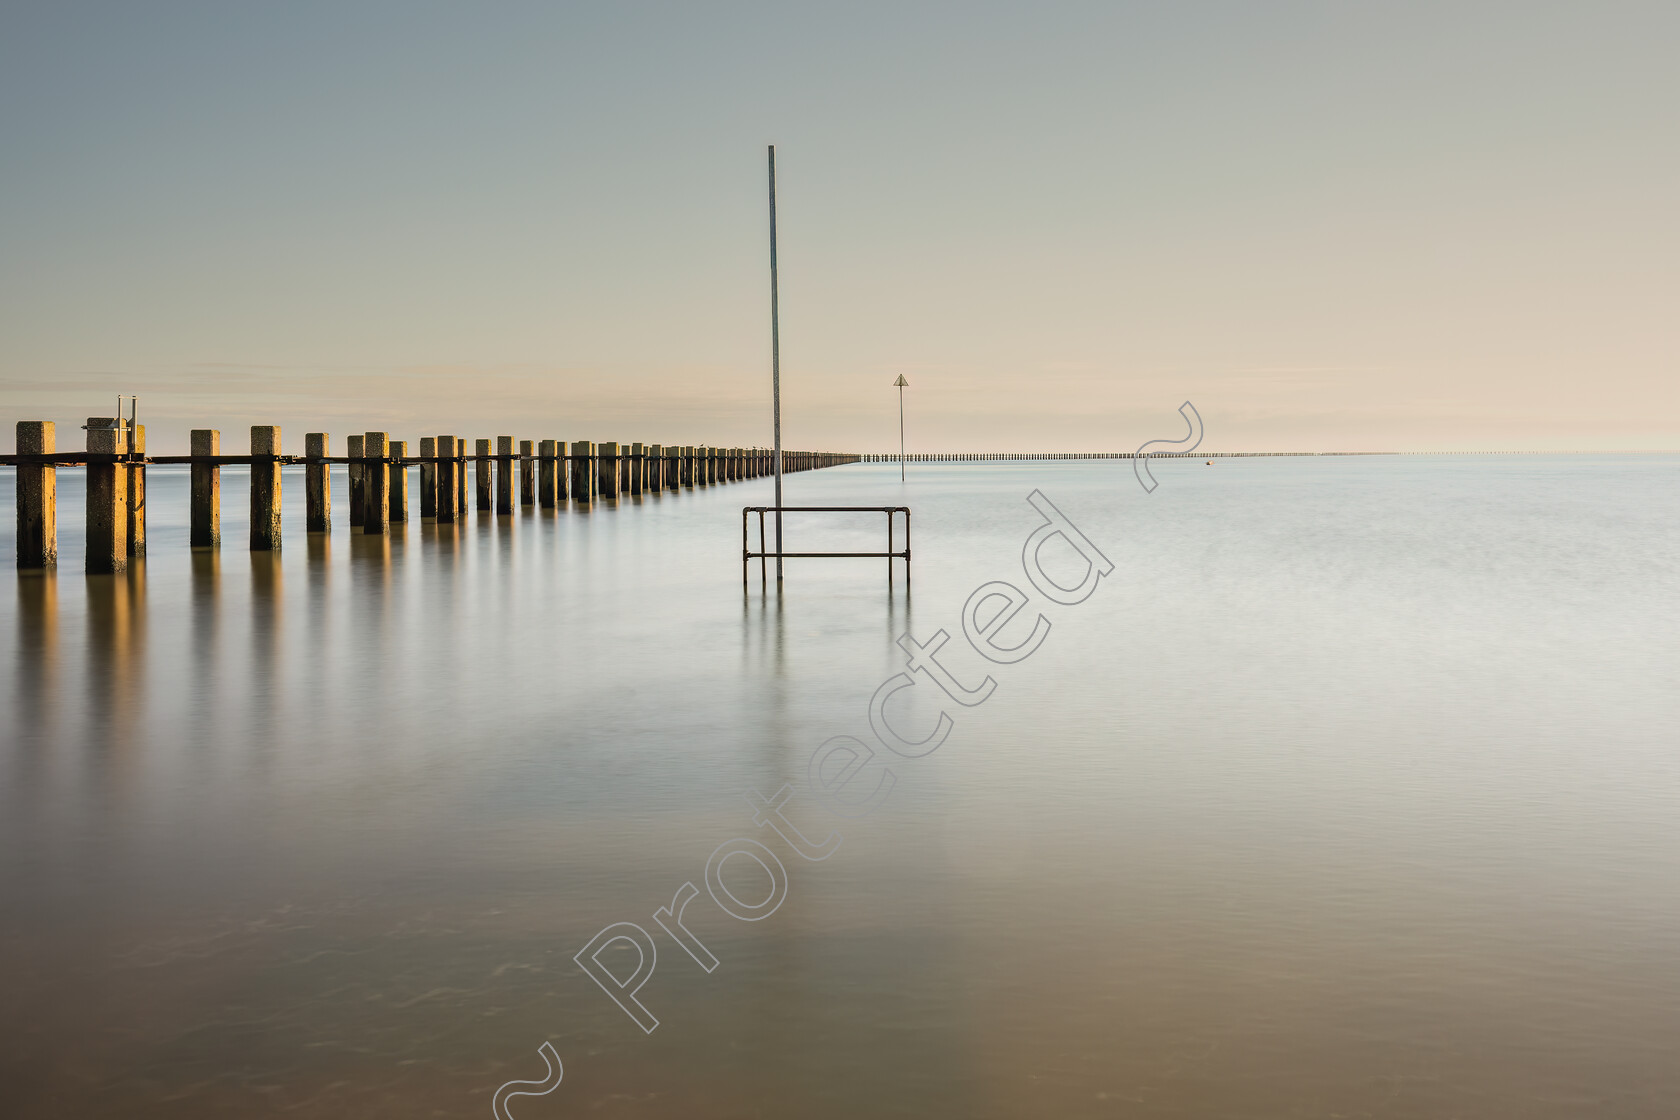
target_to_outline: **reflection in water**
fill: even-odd
[[[1383,1116],[1666,1117],[1680,1090],[1671,1041],[1680,1035],[1680,825],[1673,814],[1677,559],[1669,461],[1525,460],[1520,463],[1233,461],[1230,470],[1166,476],[1146,502],[1100,465],[1024,471],[930,470],[916,483],[919,626],[952,634],[938,659],[962,683],[997,677],[995,698],[957,710],[924,682],[895,699],[891,718],[924,735],[944,705],[957,726],[926,758],[875,750],[897,780],[889,803],[864,818],[830,816],[807,788],[811,750],[835,736],[871,743],[870,695],[904,664],[914,600],[871,560],[794,562],[787,583],[738,597],[741,506],[769,500],[760,482],[464,524],[297,539],[284,554],[188,553],[167,469],[150,479],[151,561],[131,577],[21,579],[0,602],[0,689],[13,726],[0,770],[4,1114],[18,1117],[483,1116],[499,1083],[531,1075],[536,1044],[551,1039],[568,1072],[553,1099],[516,1101],[516,1116],[1072,1117]],[[1018,665],[984,662],[961,635],[962,604],[984,581],[1017,580],[1037,484],[1111,552],[1116,571],[1083,606],[1034,605],[1054,619],[1044,650]],[[593,934],[626,920],[663,941],[643,998],[662,1026],[646,1036],[570,960]],[[760,840],[783,858],[790,891],[776,915],[741,923],[714,904],[704,881],[707,855],[736,836]],[[896,469],[801,474],[799,504],[884,504],[902,498]],[[786,816],[810,837],[844,836],[832,859],[805,860],[756,822],[742,792],[770,795],[795,786]],[[721,964],[707,973],[650,918],[686,881],[700,888],[685,922]],[[880,530],[823,527],[838,550],[879,548]],[[743,898],[763,895],[752,864],[727,872]]]
[[[284,632],[283,595],[283,553],[268,551],[252,551],[249,555],[251,577],[250,638],[251,643],[250,718],[249,741],[266,747],[273,745],[284,732],[282,720],[284,715],[285,685],[280,673]]]
[[[137,722],[143,717],[143,695],[136,679],[140,671],[138,648],[142,641],[141,612],[138,606],[145,589],[145,561],[132,561],[124,574],[87,576],[88,661],[89,743],[115,748],[131,743]]]
[[[16,581],[18,612],[15,634],[17,690],[15,694],[16,708],[26,742],[49,732],[56,719],[59,664],[58,605],[58,584],[56,572],[48,571],[19,574]]]

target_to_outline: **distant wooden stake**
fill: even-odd
[[[519,444],[520,461],[519,466],[520,488],[520,503],[522,507],[533,507],[536,502],[535,483],[536,477],[535,446],[532,440],[522,440]]]

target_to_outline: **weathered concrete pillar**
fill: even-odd
[[[492,491],[492,440],[486,439],[476,439],[475,450],[476,506],[479,511],[489,512],[493,511]]]
[[[570,493],[570,473],[568,455],[568,446],[566,441],[555,441],[556,465],[556,474],[555,479],[557,503],[568,500]]]
[[[538,442],[536,470],[537,480],[538,502],[541,509],[555,509],[557,505],[557,452],[555,440],[547,439]]]
[[[449,435],[436,436],[436,452],[439,457],[436,476],[437,493],[435,510],[437,522],[444,524],[453,524],[456,520],[459,501],[459,474],[456,461],[458,450],[456,437]]]
[[[349,497],[349,523],[352,528],[362,525],[364,520],[366,499],[364,451],[364,435],[348,435],[347,442]]]
[[[665,490],[677,490],[680,484],[678,480],[678,448],[674,446],[663,446],[662,485]]]
[[[630,493],[634,496],[641,496],[644,491],[644,478],[647,460],[647,449],[642,443],[632,443],[630,455],[631,472],[630,477]]]
[[[330,435],[324,433],[305,433],[306,533],[329,534],[331,530],[331,467],[326,461],[330,453]]]
[[[457,485],[456,489],[457,499],[457,521],[465,522],[472,499],[468,475],[468,459],[469,449],[465,437],[457,439]]]
[[[580,504],[589,504],[594,497],[596,484],[595,479],[595,446],[593,442],[585,441],[574,441],[571,445],[571,459],[572,473],[571,500]]]
[[[618,495],[618,467],[619,459],[618,444],[614,442],[603,442],[598,445],[597,460],[597,493],[603,499],[616,499]]]
[[[127,486],[128,555],[132,558],[144,559],[146,555],[146,468],[143,460],[146,450],[145,425],[136,424],[131,426],[128,450],[130,454],[129,476]]]
[[[513,486],[513,466],[514,438],[510,436],[497,436],[496,441],[496,460],[495,464],[496,486],[496,512],[501,515],[511,514],[513,510],[514,491]]]
[[[422,461],[419,468],[419,481],[421,500],[421,512],[422,520],[431,519],[435,521],[437,517],[438,467],[436,462]],[[422,437],[419,442],[419,453],[423,460],[433,459],[437,454],[437,437]]]
[[[520,503],[522,507],[530,507],[535,505],[536,499],[535,490],[536,464],[534,460],[535,452],[535,443],[530,440],[521,440],[519,446],[521,459],[519,464],[520,486]]]
[[[655,492],[663,489],[664,450],[663,445],[648,445],[646,452],[647,470],[644,485],[646,492]]]
[[[196,459],[201,457],[208,461],[193,463],[190,468],[191,482],[190,547],[195,550],[214,550],[220,547],[220,467],[212,459],[220,454],[219,430],[198,429],[190,431],[190,453]]]
[[[408,466],[402,461],[407,456],[407,441],[391,441],[390,452],[392,459],[389,469],[389,520],[394,523],[406,523],[408,519]]]
[[[26,464],[20,460],[16,469],[16,567],[20,570],[43,570],[57,568],[56,515],[56,467],[49,463]],[[42,421],[19,421],[16,426],[16,447],[18,456],[56,454],[55,423]]]
[[[277,426],[251,426],[251,440],[250,551],[280,551],[282,546],[281,519],[282,485],[279,457],[281,453],[281,428]]]
[[[91,416],[87,421],[87,450],[90,456],[98,456],[97,461],[90,459],[87,469],[86,540],[85,570],[89,574],[110,574],[126,571],[128,558],[126,493],[128,470],[118,462],[126,447],[126,435],[121,418]]]
[[[628,494],[630,487],[630,474],[634,461],[627,451],[628,445],[620,444],[616,470],[617,484],[616,490],[619,495]]]
[[[389,472],[387,460],[391,450],[387,432],[368,432],[363,435],[364,475],[364,496],[365,504],[362,527],[364,535],[386,536],[389,526]]]

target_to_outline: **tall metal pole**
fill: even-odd
[[[774,476],[775,534],[777,558],[776,573],[778,584],[783,581],[782,534],[782,454],[780,420],[779,369],[779,311],[777,279],[776,174],[774,144],[768,147],[768,171],[770,234],[770,260],[772,320],[773,411],[774,447]]]
[[[903,397],[903,390],[904,386],[902,383],[898,384],[900,395],[901,447],[900,464],[901,462],[901,482],[905,481],[905,449],[904,426]]]

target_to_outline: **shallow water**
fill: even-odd
[[[511,1102],[516,1117],[1669,1117],[1680,1108],[1680,638],[1680,457],[1440,457],[1187,460],[1156,465],[1159,489],[1144,494],[1125,461],[933,466],[851,466],[790,477],[788,502],[913,506],[914,591],[881,560],[790,560],[784,592],[741,586],[739,507],[769,501],[767,481],[441,527],[414,523],[379,542],[339,524],[327,540],[302,534],[302,476],[286,473],[286,549],[277,560],[244,552],[243,474],[226,468],[220,556],[187,550],[185,471],[151,470],[149,562],[122,578],[82,577],[80,472],[60,471],[61,574],[18,578],[0,601],[0,815],[2,1096],[7,1116],[485,1116],[503,1082],[544,1078],[543,1042],[565,1062],[559,1089]],[[872,816],[830,815],[808,787],[811,752],[834,735],[870,740],[870,695],[906,663],[895,637],[955,635],[939,657],[963,683],[997,682],[932,754],[889,761],[897,784]],[[1114,564],[1086,602],[1033,605],[1005,633],[1019,641],[1040,609],[1052,628],[1030,659],[988,666],[962,637],[963,602],[988,580],[1020,584],[1035,487],[1061,508]],[[786,900],[760,922],[730,918],[706,891],[707,856],[737,836],[762,840],[785,864]],[[647,1035],[572,960],[597,931],[618,921],[650,931],[658,964],[638,996],[660,1025]],[[884,518],[789,517],[789,548],[880,549]],[[813,840],[839,834],[830,858],[808,861],[754,820],[743,791],[772,792],[797,787],[784,813]],[[686,880],[700,888],[682,920],[721,964],[706,973],[652,918]],[[926,734],[942,697],[928,681],[892,702],[893,723]],[[724,863],[724,881],[750,905],[773,885],[742,856]],[[0,474],[0,544],[11,557],[10,471]],[[621,941],[599,959],[626,976],[636,961]],[[1057,541],[1042,556],[1063,577],[1079,567]]]

